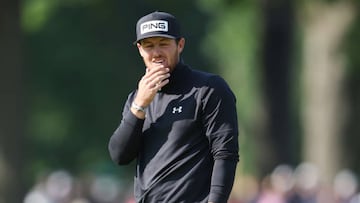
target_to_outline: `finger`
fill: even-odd
[[[170,74],[166,72],[160,71],[154,73],[153,74],[148,76],[144,78],[145,83],[150,85],[152,86],[156,84],[157,83],[158,83],[167,78],[170,77]]]
[[[169,79],[164,79],[166,80],[162,80],[157,86],[158,90],[165,86],[165,85],[169,83]]]
[[[150,85],[149,83],[149,85],[154,87],[159,86],[160,83],[163,83],[161,82],[169,78],[170,76],[170,75],[168,72],[167,74],[161,75],[160,75],[152,80],[151,83]]]
[[[169,68],[159,67],[154,67],[152,68],[147,68],[146,74],[144,75],[150,76],[158,73],[159,74],[164,74],[169,72]]]
[[[150,66],[146,67],[149,68],[151,70],[160,69],[165,68],[167,67],[163,64],[152,63],[148,65]]]

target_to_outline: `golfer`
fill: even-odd
[[[175,17],[168,13],[157,11],[144,16],[139,19],[136,25],[136,39],[135,44],[145,64],[145,73],[139,81],[137,89],[130,93],[123,108],[122,117],[120,124],[111,137],[108,147],[112,160],[121,166],[136,160],[134,195],[137,203],[226,203],[228,199],[232,189],[236,168],[239,158],[238,153],[238,126],[235,96],[225,81],[220,76],[193,69],[182,60],[181,54],[185,46],[185,40],[181,33],[179,23]]]

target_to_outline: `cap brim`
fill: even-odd
[[[163,34],[155,33],[157,34],[151,34],[144,36],[143,36],[139,38],[135,41],[132,43],[135,45],[141,40],[148,38],[155,37],[161,37],[173,39],[176,39],[176,37],[171,35]]]

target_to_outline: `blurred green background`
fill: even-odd
[[[270,173],[277,165],[286,164],[294,168],[303,162],[312,163],[320,169],[322,182],[330,184],[338,171],[345,168],[351,169],[356,175],[360,174],[360,136],[360,45],[360,29],[359,0],[269,0],[263,1],[241,0],[193,0],[176,1],[54,0],[1,0],[0,9],[0,203],[10,203],[23,202],[26,195],[56,171],[61,180],[71,177],[70,182],[76,185],[73,196],[80,197],[96,177],[104,177],[100,183],[108,186],[114,184],[113,189],[123,191],[117,198],[122,203],[132,190],[133,165],[118,167],[110,161],[107,149],[108,140],[120,122],[122,108],[129,92],[135,88],[144,70],[142,61],[133,42],[135,38],[135,25],[138,18],[155,10],[171,12],[181,21],[186,42],[183,57],[186,63],[197,69],[213,72],[222,76],[226,79],[236,95],[240,129],[240,159],[237,177],[248,175],[261,179]],[[104,199],[90,202],[112,202]]]

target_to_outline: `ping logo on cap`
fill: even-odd
[[[153,21],[148,21],[141,24],[140,27],[140,33],[143,34],[150,32],[159,31],[168,32],[168,22],[163,20],[151,20]]]

